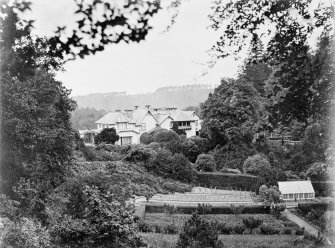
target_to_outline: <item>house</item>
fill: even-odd
[[[311,181],[307,180],[308,181],[288,181],[278,182],[280,192],[281,192],[282,199],[285,201],[295,201],[310,200],[314,200],[315,198],[315,192],[312,185]]]
[[[95,122],[98,132],[105,128],[115,128],[116,132],[120,138],[116,144],[123,145],[139,143],[141,134],[145,132],[150,132],[158,127],[166,129],[171,129],[174,123],[176,123],[179,129],[185,130],[187,138],[188,137],[199,135],[199,131],[201,127],[201,121],[198,115],[193,111],[180,111],[175,108],[163,108],[165,109],[158,108],[154,109],[150,108],[150,105],[146,105],[145,108],[140,109],[137,105],[134,109],[123,110],[125,111],[118,110],[110,112]]]
[[[102,129],[107,128],[114,128],[119,136],[120,137],[116,144],[122,145],[126,145],[135,143],[139,143],[139,138],[140,134],[139,129],[136,125],[136,122],[130,118],[124,113],[120,112],[122,111],[117,110],[117,111],[108,113],[94,123],[97,125],[97,130],[101,131]]]
[[[97,126],[97,130],[101,131],[102,129],[107,128],[115,128],[116,132],[120,136],[120,140],[115,143],[121,145],[136,144],[140,143],[140,135],[144,132],[149,131],[157,127],[157,121],[154,116],[151,112],[148,107],[145,109],[138,109],[136,106],[135,110],[124,110],[126,111],[117,110],[113,112],[110,112],[95,122]]]

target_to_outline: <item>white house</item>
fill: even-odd
[[[119,135],[120,139],[115,144],[124,145],[136,143],[139,143],[140,132],[136,126],[136,122],[120,111],[115,111],[117,112],[110,112],[95,122],[97,126],[97,129],[100,131],[105,128],[115,128],[116,132]]]
[[[197,119],[188,113],[188,111],[175,111],[172,115],[172,125],[175,123],[177,123],[178,127],[178,129],[184,130],[186,133],[187,138],[194,136],[195,136],[198,134],[196,128],[196,123],[198,123]]]
[[[149,132],[158,127],[166,129],[172,129],[173,123],[177,123],[179,129],[185,130],[187,138],[198,135],[201,127],[201,121],[198,115],[193,111],[180,111],[175,108],[156,109],[152,110],[148,104],[146,108],[140,109],[136,105],[134,110],[117,110],[113,112],[110,112],[95,122],[97,126],[97,132],[99,132],[105,128],[115,128],[116,131],[120,138],[116,144],[123,145],[132,144],[136,144],[140,142],[140,135],[144,132]]]
[[[285,201],[293,201],[310,200],[314,200],[315,198],[315,192],[312,185],[311,181],[284,181],[282,182],[278,182],[280,192],[281,192],[282,199]]]

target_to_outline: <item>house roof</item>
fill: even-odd
[[[94,123],[99,124],[115,124],[119,122],[123,122],[134,123],[131,119],[123,114],[124,113],[118,112],[109,112],[101,118]]]
[[[155,117],[158,123],[160,124],[164,122],[167,118],[171,118],[172,119],[170,115],[166,114],[156,114]]]
[[[134,123],[138,124],[142,124],[143,120],[147,114],[148,114],[152,115],[155,120],[157,121],[155,117],[150,111],[151,110],[143,109],[138,109],[133,112],[132,113],[132,118],[134,122]]]
[[[173,113],[171,117],[172,117],[173,121],[194,121],[196,120],[193,116],[188,114],[187,111],[178,111],[175,113]],[[190,112],[192,112],[191,110]]]
[[[313,187],[311,183],[311,181],[286,181],[282,182],[278,182],[279,188],[282,194],[286,194],[303,193],[315,193]]]
[[[182,111],[184,112],[188,114],[188,115],[193,117],[193,115],[195,115],[199,118],[200,118],[198,114],[194,111]]]

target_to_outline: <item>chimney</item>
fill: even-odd
[[[147,109],[148,111],[150,109],[150,105],[145,105],[145,106]]]
[[[136,110],[140,107],[137,105],[135,105],[134,108]]]
[[[134,111],[131,109],[125,109],[127,110],[123,110],[128,113]]]
[[[157,112],[158,112],[159,108],[154,108],[154,111]]]
[[[120,111],[122,110],[119,109],[115,110],[115,112],[122,112]]]

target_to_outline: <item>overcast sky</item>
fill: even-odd
[[[206,64],[210,59],[208,51],[215,43],[220,34],[208,28],[209,22],[208,15],[210,11],[210,1],[206,0],[184,0],[180,8],[180,12],[176,20],[176,24],[167,32],[163,32],[169,23],[169,13],[165,11],[159,12],[151,21],[153,27],[146,39],[138,44],[117,44],[108,46],[104,51],[88,57],[67,63],[65,67],[66,71],[56,75],[64,84],[68,88],[72,90],[72,95],[80,95],[99,92],[126,91],[131,94],[138,93],[151,92],[160,87],[167,86],[203,83],[217,85],[222,77],[235,77],[240,63],[233,58],[222,59],[207,75],[202,76],[203,72],[207,70]],[[41,35],[51,35],[57,26],[70,25],[73,19],[73,0],[33,0],[32,13],[32,18],[36,20],[35,25],[35,32]]]

